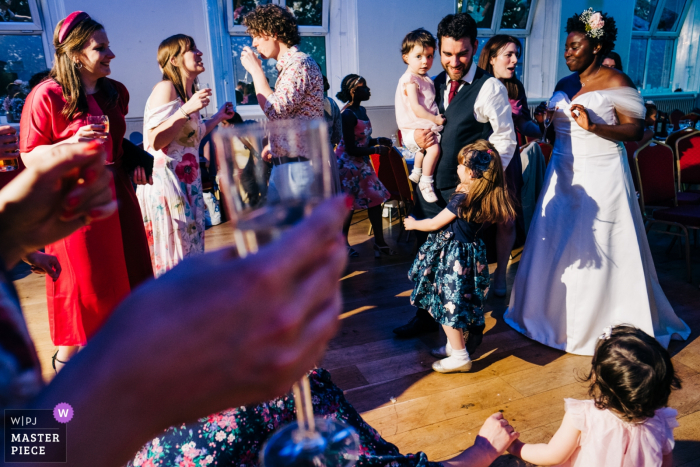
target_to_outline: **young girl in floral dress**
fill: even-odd
[[[515,212],[504,186],[504,176],[500,155],[490,143],[483,139],[466,146],[459,152],[457,173],[461,182],[445,209],[435,217],[418,221],[411,217],[406,218],[404,222],[407,230],[417,230],[432,232],[421,248],[409,272],[409,277],[415,284],[411,299],[413,305],[428,310],[436,321],[442,324],[448,340],[445,346],[431,351],[434,356],[444,358],[433,363],[433,369],[441,373],[468,372],[472,364],[470,356],[481,342],[484,329],[483,303],[487,295],[490,281],[485,245],[480,238],[483,223],[501,223],[515,218]],[[465,347],[463,329],[470,331]]]

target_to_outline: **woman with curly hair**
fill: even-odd
[[[645,111],[644,103],[631,80],[618,70],[602,66],[603,59],[614,47],[617,31],[613,17],[590,9],[568,19],[565,55],[567,65],[574,74],[560,81],[548,106],[556,139],[544,186],[537,205],[514,284],[505,320],[518,331],[544,344],[575,354],[593,355],[600,329],[620,323],[629,323],[654,337],[666,348],[672,338],[687,338],[691,332],[688,326],[677,317],[659,285],[640,212],[623,142],[639,140],[643,135]]]
[[[258,103],[269,120],[308,120],[324,118],[324,102],[323,77],[320,68],[313,58],[297,49],[300,39],[296,18],[290,11],[277,5],[269,4],[259,6],[244,17],[243,22],[252,40],[252,45],[263,58],[277,60],[276,67],[279,73],[274,92],[268,82],[260,61],[249,47],[245,47],[241,54],[241,64],[252,76]],[[295,196],[308,190],[313,177],[307,175],[312,171],[311,162],[304,157],[289,157],[287,149],[274,140],[262,152],[262,157],[273,164],[267,196],[268,200],[276,201],[288,191]]]

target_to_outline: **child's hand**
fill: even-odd
[[[444,116],[445,115],[439,114],[435,116],[434,121],[437,125],[442,125],[444,124],[446,120]]]
[[[409,216],[404,218],[404,226],[406,230],[415,230],[416,224],[417,222],[415,218]]]
[[[518,439],[515,439],[510,445],[507,449],[508,452],[513,455],[520,458],[521,456],[521,450],[525,443],[524,443]]]

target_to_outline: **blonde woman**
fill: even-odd
[[[144,116],[144,149],[154,156],[153,185],[139,186],[137,194],[149,243],[154,275],[158,277],[173,267],[185,257],[204,252],[204,206],[198,156],[201,139],[222,121],[234,117],[233,105],[229,102],[225,103],[218,112],[204,123],[198,111],[209,105],[211,90],[205,89],[195,92],[195,82],[198,75],[205,71],[202,61],[202,52],[197,49],[194,40],[187,35],[177,34],[166,39],[159,45],[158,60],[164,79],[155,86],[146,104]]]

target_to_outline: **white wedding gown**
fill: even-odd
[[[597,340],[605,327],[620,324],[631,324],[653,336],[666,348],[672,337],[686,339],[691,330],[674,312],[659,284],[649,247],[623,144],[605,139],[581,128],[573,119],[569,110],[571,103],[564,93],[556,92],[550,103],[558,106],[553,118],[556,142],[513,286],[509,306],[504,317],[508,324],[523,334],[546,345],[579,355],[593,355]],[[588,92],[575,98],[573,102],[585,106],[593,123],[617,124],[616,112],[643,119],[645,108],[637,92],[629,87],[608,90]]]

